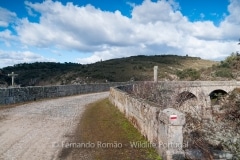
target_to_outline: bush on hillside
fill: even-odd
[[[227,57],[223,62],[222,60],[219,66],[219,68],[229,68],[236,69],[240,69],[240,54],[238,53],[232,53],[231,55]]]
[[[196,80],[200,78],[200,73],[199,71],[195,69],[189,68],[190,69],[185,69],[181,71],[178,70],[176,74],[177,74],[177,75],[180,79],[191,80]]]
[[[220,68],[216,70],[215,75],[215,76],[220,77],[229,78],[233,78],[233,75],[230,69],[224,68]]]

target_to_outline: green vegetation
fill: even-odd
[[[200,73],[199,71],[195,69],[189,68],[190,69],[185,69],[181,71],[177,71],[176,75],[177,73],[177,75],[180,79],[184,79],[191,80],[191,81],[196,80],[200,78]]]
[[[5,79],[10,85],[11,80],[12,79],[6,75],[9,73],[14,72],[18,74],[16,78],[16,84],[20,84],[23,86],[27,86],[40,85],[42,81],[43,82],[47,81],[48,83],[46,84],[51,84],[50,81],[58,81],[61,76],[68,73],[69,71],[74,72],[76,72],[77,68],[81,68],[83,66],[75,63],[67,63],[61,64],[63,63],[45,62],[38,62],[29,64],[28,63],[18,64],[10,67],[6,67],[2,69],[2,75],[0,75],[0,79]]]
[[[18,64],[13,66],[0,69],[0,86],[2,85],[11,84],[11,78],[6,75],[9,73],[14,72],[19,75],[16,79],[16,84],[21,84],[21,86],[53,85],[77,84],[94,83],[99,83],[123,81],[128,81],[132,80],[137,81],[149,81],[153,80],[153,66],[157,65],[159,67],[158,76],[159,80],[223,80],[240,79],[240,55],[237,53],[233,53],[228,57],[219,63],[213,61],[203,60],[197,57],[166,55],[144,56],[142,55],[96,62],[96,63],[84,65],[75,63],[66,63],[44,62],[29,63]]]
[[[199,69],[193,68],[190,66],[194,66],[194,61],[193,64],[190,63],[188,68],[183,69],[179,69],[176,71],[176,75],[178,76],[180,80],[224,80],[239,79],[240,77],[240,54],[238,53],[233,53],[224,60],[219,63],[216,63],[212,65],[212,67],[205,68]]]
[[[218,77],[233,78],[233,75],[231,69],[225,68],[218,68],[215,73],[216,76]]]
[[[88,105],[86,110],[83,115],[79,125],[77,127],[76,133],[73,135],[78,135],[72,140],[75,142],[91,142],[96,144],[99,141],[107,143],[111,143],[116,142],[123,145],[122,147],[116,148],[101,148],[85,149],[81,150],[77,149],[65,148],[60,156],[61,159],[66,159],[66,157],[70,157],[74,159],[78,157],[83,154],[82,152],[86,153],[92,156],[92,159],[105,160],[119,159],[130,160],[140,159],[143,160],[159,160],[161,159],[158,155],[155,149],[149,147],[143,148],[135,148],[131,147],[130,142],[135,142],[148,143],[145,138],[141,135],[116,107],[115,107],[106,99]]]
[[[183,70],[191,67],[194,70],[199,70],[200,68],[209,67],[216,63],[216,62],[205,60],[195,57],[168,55],[142,56],[135,56],[124,58],[115,59],[104,61],[97,62],[92,64],[85,65],[74,63],[65,63],[43,62],[39,62],[28,64],[29,63],[18,64],[14,66],[8,67],[3,68],[0,72],[0,83],[11,83],[11,78],[6,75],[9,73],[14,72],[19,75],[16,79],[16,83],[22,86],[50,85],[58,85],[79,83],[81,84],[86,83],[105,82],[128,81],[133,80],[137,81],[146,80],[153,80],[153,66],[158,65],[159,67],[159,75],[160,80],[165,78],[170,79],[174,79],[172,75],[176,75],[176,70]],[[194,74],[192,81],[196,79]]]
[[[240,69],[240,55],[237,53],[233,53],[223,61],[221,61],[221,62],[216,68],[215,66],[216,71],[215,72],[215,76],[220,77],[230,78],[234,78],[233,72]]]

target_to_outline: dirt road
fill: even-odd
[[[69,137],[73,136],[74,131],[77,124],[84,110],[86,105],[97,100],[108,97],[109,92],[102,92],[104,93],[99,93],[75,96],[56,99],[49,100],[26,104],[12,108],[4,109],[0,110],[0,160],[12,160],[41,159],[45,160],[52,159],[58,159],[58,155],[61,150],[61,146]]]

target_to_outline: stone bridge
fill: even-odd
[[[193,105],[197,108],[198,108],[199,113],[200,111],[204,113],[203,117],[201,118],[209,118],[212,116],[208,112],[212,106],[211,101],[212,99],[216,98],[219,94],[223,95],[227,94],[232,91],[236,88],[240,88],[240,82],[238,81],[174,81],[176,82],[170,81],[172,82],[159,82],[155,84],[159,90],[164,89],[175,91],[171,100],[176,103],[178,103],[178,107],[182,107],[183,108],[178,110],[187,110],[186,106],[187,107],[193,107]],[[190,101],[190,103],[186,103],[188,101]],[[202,108],[202,110],[199,109]],[[194,99],[194,104],[193,102]]]
[[[204,105],[204,107],[208,107],[211,106],[211,100],[215,95],[220,93],[221,95],[227,94],[232,91],[236,88],[240,88],[240,82],[238,81],[159,81],[157,82],[147,82],[139,83],[133,86],[133,87],[134,92],[138,92],[140,91],[138,90],[143,90],[139,92],[146,92],[145,94],[149,94],[150,91],[154,94],[153,90],[158,90],[159,92],[164,91],[171,91],[170,95],[172,96],[171,101],[187,100],[191,98],[195,98],[197,100],[198,104]]]
[[[124,114],[144,136],[153,144],[157,144],[156,147],[162,157],[167,160],[184,159],[185,155],[191,155],[193,151],[189,151],[184,150],[184,145],[188,144],[189,141],[182,135],[185,133],[186,125],[190,121],[187,121],[187,113],[189,113],[198,119],[202,119],[204,123],[208,123],[212,116],[212,111],[211,98],[215,98],[214,96],[218,94],[227,94],[236,88],[240,88],[240,82],[236,81],[166,81],[160,81],[156,82],[139,82],[132,85],[111,88],[110,93],[110,100]],[[197,157],[200,155],[194,155]]]
[[[202,98],[206,99],[208,101],[210,100],[210,96],[214,93],[220,93],[218,92],[228,93],[234,89],[240,87],[240,82],[238,81],[179,81],[175,82],[171,81],[172,82],[158,82],[160,86],[161,85],[163,84],[165,85],[167,84],[170,88],[174,88],[173,89],[178,91],[179,92],[188,92],[193,94],[197,99],[202,100]]]
[[[184,159],[186,153],[183,149],[184,144],[183,130],[186,123],[185,111],[188,111],[192,113],[192,108],[194,108],[194,113],[199,114],[199,116],[207,118],[211,117],[209,108],[211,107],[211,98],[214,98],[215,94],[221,93],[222,94],[227,94],[236,88],[240,88],[240,82],[236,81],[170,81],[165,82],[160,81],[156,82],[137,82],[131,83],[127,82],[96,84],[78,85],[56,86],[34,87],[0,89],[0,106],[8,104],[30,101],[47,98],[61,97],[80,94],[107,91],[108,91],[111,86],[109,100],[116,106],[151,143],[156,145],[158,152],[162,155],[163,159],[171,160],[180,159]],[[150,103],[143,98],[151,99],[156,98],[161,98],[159,102],[163,101],[164,103]],[[139,97],[128,93],[129,91],[144,97]]]

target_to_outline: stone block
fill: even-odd
[[[165,153],[164,155],[163,153],[163,159],[166,160],[185,160],[185,155],[184,151],[171,150],[167,150]]]
[[[187,149],[186,148],[185,153],[186,158],[191,159],[200,160],[204,159],[204,154],[202,153],[203,152],[197,149],[193,149],[189,150],[191,149]]]
[[[5,100],[5,104],[11,104],[15,103],[14,98],[15,97],[6,97]]]
[[[181,126],[185,124],[186,120],[185,119],[185,114],[176,110],[177,109],[172,108],[168,108],[166,109],[165,109],[161,112],[159,114],[159,120],[164,122],[166,124],[173,125],[177,125],[175,126],[179,125]]]
[[[0,99],[1,97],[5,97],[9,96],[9,89],[0,89]]]

